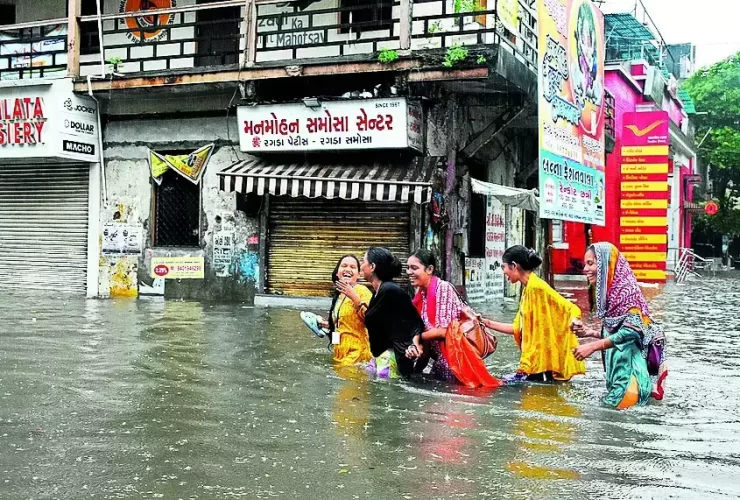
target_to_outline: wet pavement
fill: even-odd
[[[599,360],[588,361],[589,373],[564,386],[506,387],[492,393],[471,393],[436,382],[393,382],[369,380],[361,370],[333,371],[325,342],[313,338],[293,310],[264,309],[157,300],[101,301],[46,295],[6,294],[0,301],[0,498],[303,498],[318,499],[481,498],[524,499],[633,498],[740,498],[740,357],[736,348],[740,339],[740,280],[709,279],[687,285],[669,285],[662,293],[650,289],[657,315],[667,325],[671,374],[666,402],[619,413],[599,405],[605,389]],[[499,351],[489,360],[493,374],[515,370],[518,355],[510,337],[500,337]],[[499,318],[512,318],[513,303],[505,311],[490,309]]]

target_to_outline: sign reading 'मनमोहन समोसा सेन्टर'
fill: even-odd
[[[666,282],[667,246],[668,242],[667,227],[669,152],[669,117],[666,111],[626,112],[623,117],[623,127],[621,139],[620,162],[620,249],[629,263],[638,280],[648,282]]]
[[[605,154],[604,131],[605,112],[604,97],[604,18],[600,10],[589,0],[538,0],[538,23],[539,27],[538,50],[538,92],[540,217],[547,219],[556,219],[601,225],[605,225]]]

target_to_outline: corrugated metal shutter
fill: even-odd
[[[332,287],[331,274],[339,258],[346,254],[354,254],[361,260],[366,250],[371,246],[383,246],[389,248],[404,264],[409,252],[410,205],[397,203],[367,203],[336,200],[276,197],[270,200],[269,221],[267,292],[298,296],[328,296]],[[404,272],[398,281],[402,284],[409,282]]]
[[[50,165],[46,166],[0,166],[0,288],[36,289],[81,292],[86,292],[89,182],[89,167],[80,165]]]

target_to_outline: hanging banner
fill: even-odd
[[[163,156],[153,151],[149,150],[149,159],[151,175],[155,182],[160,186],[162,181],[161,177],[169,168],[167,162]]]
[[[198,184],[210,158],[214,148],[214,144],[210,144],[199,149],[188,155],[165,155],[165,159],[169,167],[177,172],[181,175],[195,184]]]
[[[149,159],[151,176],[157,184],[161,184],[161,178],[167,170],[171,169],[195,184],[198,184],[209,161],[214,149],[214,144],[209,144],[187,155],[163,155],[149,150]]]
[[[605,225],[604,196],[605,145],[604,140],[604,18],[600,10],[589,0],[538,0],[538,54],[539,74],[538,78],[540,213],[541,218],[566,220],[601,225]]]
[[[620,170],[621,182],[620,217],[620,249],[632,268],[638,280],[649,282],[665,282],[668,244],[667,238],[669,187],[668,182],[669,160],[669,117],[666,111],[630,112],[624,114],[623,122]]]
[[[496,6],[498,17],[504,27],[510,32],[514,34],[519,34],[519,0],[498,0]],[[487,4],[483,3],[484,7]]]

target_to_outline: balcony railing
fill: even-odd
[[[9,26],[0,26],[0,80],[22,80],[35,78],[64,77],[67,71],[67,18],[47,21],[21,24]]]
[[[504,28],[495,9],[496,0],[478,0],[461,9],[461,2],[453,0],[360,0],[361,5],[340,0],[305,0],[289,2],[285,0],[224,0],[197,5],[132,12],[104,13],[43,22],[5,26],[0,29],[0,79],[41,78],[58,75],[143,74],[202,68],[206,71],[244,68],[280,62],[359,57],[375,59],[381,50],[411,51],[447,49],[451,47],[497,45],[513,54],[532,70],[536,72],[537,34],[536,14],[529,0],[520,0],[520,12],[516,34]]]

